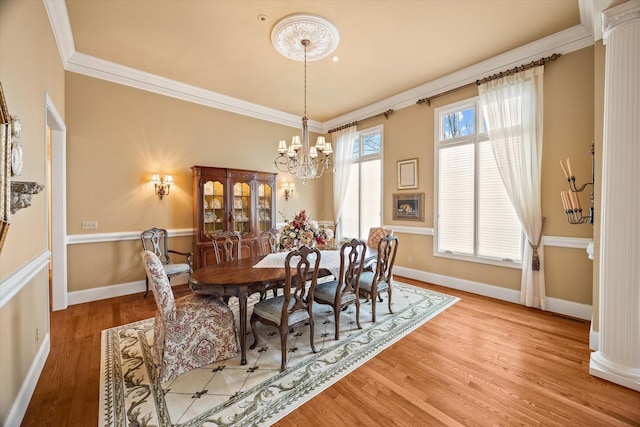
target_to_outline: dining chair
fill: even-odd
[[[356,322],[358,329],[362,329],[360,323],[359,317],[360,313],[360,302],[358,296],[358,292],[359,282],[363,267],[366,249],[366,243],[361,240],[353,239],[349,242],[343,243],[340,249],[340,272],[337,280],[317,284],[314,293],[314,301],[320,304],[330,305],[333,309],[335,322],[335,339],[339,340],[340,318],[340,314],[343,309],[351,304],[355,304],[356,308]]]
[[[250,321],[254,340],[249,349],[255,349],[258,343],[258,336],[256,330],[256,324],[259,320],[263,324],[275,326],[279,330],[281,346],[281,371],[285,371],[286,365],[287,341],[289,331],[294,327],[308,323],[310,328],[310,344],[312,351],[316,353],[314,342],[314,325],[312,311],[314,296],[321,256],[320,251],[316,248],[311,248],[307,246],[303,246],[297,250],[289,252],[285,259],[284,265],[286,274],[283,289],[283,295],[261,300],[254,305]]]
[[[393,230],[388,228],[380,227],[371,227],[369,231],[367,242],[367,255],[365,263],[364,270],[372,270],[374,264],[377,257],[377,252],[378,244],[381,239],[389,234],[393,234]]]
[[[358,292],[360,296],[363,292],[367,296],[367,300],[371,298],[372,323],[376,321],[376,301],[379,297],[380,303],[382,300],[380,294],[386,292],[388,296],[388,304],[389,312],[393,313],[391,306],[393,274],[392,271],[394,264],[399,240],[397,237],[390,234],[380,239],[378,243],[376,263],[371,271],[363,271],[360,276]]]
[[[227,231],[214,235],[212,239],[216,261],[219,264],[223,262],[226,262],[241,258],[242,244],[242,237],[240,233],[236,231]]]
[[[168,277],[171,278],[183,274],[190,274],[193,272],[192,263],[192,253],[181,252],[169,249],[168,242],[168,235],[167,230],[154,227],[148,230],[144,230],[141,234],[141,238],[143,250],[152,252],[159,258]],[[186,263],[173,263],[170,257],[170,253],[186,257]],[[145,279],[145,298],[149,290],[149,281],[148,276]]]
[[[273,253],[277,252],[277,230],[271,229],[267,231],[262,231],[259,236],[262,253],[261,255],[266,255],[269,253]]]
[[[192,293],[176,299],[173,294],[168,277],[160,259],[152,251],[143,251],[141,255],[147,275],[150,280],[153,294],[157,304],[157,310],[154,326],[154,338],[152,350],[158,377],[161,383],[168,381],[191,370],[205,365],[236,356],[239,348],[233,311],[217,297]]]

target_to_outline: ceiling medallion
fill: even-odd
[[[271,35],[271,40],[274,47],[280,54],[292,60],[301,61],[305,61],[305,47],[301,43],[302,39],[311,41],[306,48],[306,61],[313,61],[319,60],[331,54],[336,48],[339,43],[339,33],[335,25],[323,17],[307,14],[294,14],[286,17],[277,22],[273,28]]]

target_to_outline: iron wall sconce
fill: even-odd
[[[152,182],[155,187],[155,194],[162,200],[164,196],[168,196],[170,191],[171,184],[174,183],[172,175],[166,175],[163,177],[156,173],[152,177]]]
[[[564,211],[570,224],[594,224],[594,186],[595,178],[594,147],[595,143],[592,143],[590,151],[591,161],[591,182],[588,182],[579,187],[576,184],[576,180],[571,167],[570,159],[567,158],[566,164],[560,161],[561,167],[567,180],[569,187],[569,191],[561,191],[561,198],[563,205]],[[588,216],[585,216],[577,194],[583,191],[588,186],[590,186],[590,203]]]
[[[288,201],[291,197],[292,199],[295,189],[295,184],[293,183],[289,184],[288,182],[284,182],[283,185],[284,191],[285,201]]]

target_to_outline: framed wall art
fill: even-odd
[[[418,160],[416,157],[415,159],[403,160],[397,162],[398,174],[398,190],[407,189],[413,189],[418,188]]]
[[[415,193],[413,194],[393,194],[393,213],[392,217],[394,220],[424,221],[424,203],[425,193]]]
[[[10,213],[11,201],[10,197],[11,187],[11,138],[12,134],[11,119],[7,106],[1,83],[0,84],[0,251],[1,251],[8,231],[10,220]]]

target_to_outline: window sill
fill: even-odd
[[[438,257],[469,262],[485,264],[501,267],[516,269],[522,269],[522,262],[509,261],[505,260],[499,260],[487,258],[476,257],[463,255],[459,254],[449,253],[445,253],[434,251],[433,256]]]

